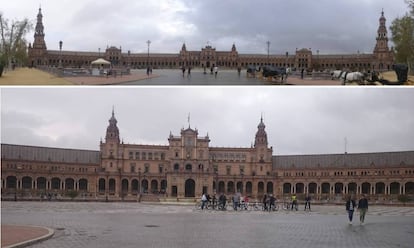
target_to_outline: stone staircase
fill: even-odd
[[[142,202],[160,202],[160,198],[159,195],[153,194],[142,194],[140,200]]]

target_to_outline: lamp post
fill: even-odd
[[[319,54],[319,50],[317,50],[317,66],[318,72],[320,69],[320,65]]]
[[[151,41],[149,40],[146,42],[148,46],[147,61],[147,66],[149,69],[149,53]]]
[[[141,168],[138,168],[139,173],[138,171],[139,176],[138,189],[139,193],[138,191],[138,202],[142,201],[141,200],[142,185],[141,178]]]
[[[286,59],[285,64],[286,68],[290,67],[288,65],[288,57],[289,53],[287,51],[286,54]]]
[[[98,48],[99,56],[100,58],[100,52],[101,48]]]
[[[59,52],[60,50],[59,55],[59,66],[57,67],[62,68],[62,48],[63,42],[61,41],[59,41]]]
[[[267,46],[267,54],[268,52],[267,57],[267,61],[270,66],[269,56],[270,58],[270,41],[268,41],[266,42]]]

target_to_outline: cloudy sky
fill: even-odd
[[[378,22],[383,7],[385,12],[388,27],[395,18],[403,16],[408,9],[403,0],[290,0],[257,0],[253,1],[241,0],[123,0],[115,2],[111,0],[46,0],[38,1],[15,0],[2,2],[0,10],[6,18],[13,20],[27,17],[35,23],[39,5],[41,5],[48,49],[57,50],[59,41],[63,40],[63,50],[98,51],[112,45],[117,47],[121,46],[124,52],[129,50],[134,53],[147,52],[146,40],[151,40],[151,52],[160,52],[177,53],[185,41],[188,50],[199,50],[208,43],[220,50],[230,50],[234,42],[241,53],[267,53],[266,41],[271,41],[270,50],[271,54],[293,53],[296,48],[312,48],[313,51],[320,50],[320,54],[341,53],[371,53],[374,48]],[[33,43],[33,32],[26,38]]]
[[[238,87],[177,87],[145,88],[5,88],[1,89],[1,133],[2,143],[69,148],[98,150],[100,138],[104,137],[113,106],[122,138],[126,143],[167,145],[170,132],[174,135],[179,135],[181,128],[188,128],[188,116],[190,112],[190,124],[192,128],[197,128],[201,137],[208,134],[211,140],[210,146],[231,147],[249,147],[254,140],[262,112],[270,144],[274,149],[274,154],[310,154],[343,153],[345,149],[345,136],[347,140],[347,151],[351,153],[414,150],[414,88],[300,88]]]

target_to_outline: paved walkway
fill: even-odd
[[[131,82],[142,81],[140,80],[156,78],[159,76],[155,74],[154,74],[147,76],[146,74],[142,73],[131,73],[133,74],[114,77],[112,76],[107,77],[103,76],[99,77],[65,77],[65,79],[72,83],[76,85],[110,85],[121,84]]]
[[[58,77],[52,74],[33,68],[18,68],[13,71],[8,71],[0,77],[0,85],[68,85],[111,85],[131,82],[135,82],[150,78],[155,78],[159,76],[155,74],[148,76],[147,77],[146,73],[139,72],[128,75],[113,77]]]
[[[60,77],[32,68],[19,68],[13,71],[6,71],[0,79],[0,85],[117,85],[121,84],[126,85],[279,85],[279,82],[271,82],[265,81],[255,78],[247,78],[244,70],[240,75],[234,70],[224,70],[219,72],[217,78],[209,73],[205,74],[199,69],[193,69],[191,76],[186,75],[183,77],[180,70],[155,70],[153,75],[147,76],[145,70],[132,70],[132,74],[128,75],[113,77]],[[314,80],[310,78],[301,79],[294,76],[288,78],[288,84],[303,86],[327,86],[325,85],[336,86],[341,85],[340,80]],[[385,79],[392,81],[396,81],[396,74],[393,72],[388,72],[383,75]],[[409,81],[406,85],[414,85],[414,77],[409,75]]]
[[[1,228],[1,247],[7,248],[18,247],[24,247],[47,239],[53,236],[54,232],[52,229],[43,227],[33,226],[8,225],[3,225],[2,223]]]
[[[344,206],[312,205],[312,212],[304,212],[302,204],[299,211],[288,211],[284,210],[275,212],[251,211],[201,211],[192,206],[186,206],[114,202],[105,203],[91,202],[1,202],[2,225],[24,225],[52,227],[55,233],[50,239],[31,245],[32,248],[107,247],[169,247],[198,247],[202,248],[213,247],[305,247],[309,248],[332,247],[376,247],[395,247],[410,248],[414,242],[414,207],[370,206],[365,225],[359,226],[359,213],[355,212],[353,225],[348,224],[347,216]]]

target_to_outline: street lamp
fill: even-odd
[[[99,54],[99,58],[100,56],[100,49],[102,48],[98,48]]]
[[[269,58],[270,54],[270,41],[268,41],[266,42],[267,46],[267,52],[268,54],[267,59],[269,66],[270,64]]]
[[[62,68],[62,48],[63,42],[61,41],[59,41],[59,51],[60,49],[59,56],[59,68]]]
[[[149,53],[151,41],[149,40],[146,42],[148,46],[147,62],[147,66],[149,69]]]
[[[141,178],[141,168],[138,168],[139,177],[138,188],[138,192],[139,190],[138,195],[138,202],[142,201],[141,200],[142,185]]]
[[[320,70],[320,65],[319,54],[319,50],[317,50],[317,69]]]
[[[289,53],[287,51],[286,54],[286,60],[285,64],[286,68],[290,67],[288,65],[288,57]]]

